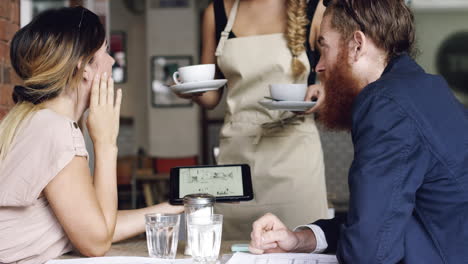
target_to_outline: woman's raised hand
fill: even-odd
[[[92,84],[89,115],[87,121],[87,125],[91,139],[95,145],[116,145],[116,142],[119,130],[120,106],[121,108],[122,92],[119,88],[116,95],[114,95],[114,82],[112,78],[107,76],[107,72],[103,74],[96,74]]]

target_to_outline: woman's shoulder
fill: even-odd
[[[30,118],[25,125],[25,130],[33,131],[37,134],[55,136],[59,135],[64,136],[71,136],[72,128],[77,128],[76,123],[72,120],[49,109],[42,109],[32,114]]]
[[[65,116],[61,115],[50,109],[45,108],[37,111],[33,115],[30,122],[39,125],[43,125],[47,124],[54,127],[55,128],[72,124],[73,126],[74,121]]]
[[[54,142],[50,145],[60,149],[65,148],[72,148],[76,140],[73,139],[76,137],[82,137],[81,131],[75,122],[67,117],[57,113],[49,109],[41,109],[33,114],[25,123],[19,132],[17,140],[22,141],[40,140],[43,144]]]
[[[52,178],[56,176],[61,169],[66,166],[74,156],[87,156],[87,152],[85,146],[83,137],[79,128],[75,128],[72,120],[66,117],[47,109],[43,109],[33,113],[21,126],[12,143],[11,147],[4,160],[0,161],[0,181],[10,188],[9,191],[1,188],[5,186],[0,186],[0,206],[28,206],[33,204],[41,192]]]

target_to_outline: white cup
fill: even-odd
[[[304,101],[307,90],[307,85],[305,84],[270,84],[270,91],[271,97],[277,100],[286,101]]]
[[[174,72],[173,77],[174,82],[177,84],[205,81],[209,80],[213,80],[215,76],[215,64],[202,64],[198,65],[195,65],[182,67],[177,70],[179,71]]]

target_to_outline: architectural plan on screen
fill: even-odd
[[[216,196],[243,196],[242,169],[240,166],[223,166],[221,167],[195,168],[184,168],[180,170],[179,196],[183,197],[188,194],[199,193],[207,193]]]

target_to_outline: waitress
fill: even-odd
[[[227,110],[220,137],[220,152],[218,158],[218,164],[248,163],[251,167],[253,186],[255,197],[253,201],[236,204],[217,204],[214,211],[224,215],[223,239],[249,239],[252,223],[259,217],[268,212],[274,213],[290,227],[326,217],[327,205],[323,157],[319,134],[312,117],[296,116],[289,111],[267,110],[257,102],[269,94],[269,84],[278,83],[307,83],[308,75],[312,72],[311,80],[315,80],[315,74],[311,70],[311,65],[315,65],[317,59],[314,52],[307,53],[305,48],[315,44],[324,8],[321,0],[268,0],[262,1],[240,0],[215,0],[205,11],[203,22],[203,39],[202,64],[216,63],[220,71],[228,81],[227,90]],[[194,101],[203,107],[211,109],[217,106],[222,97],[223,89],[191,97]]]

